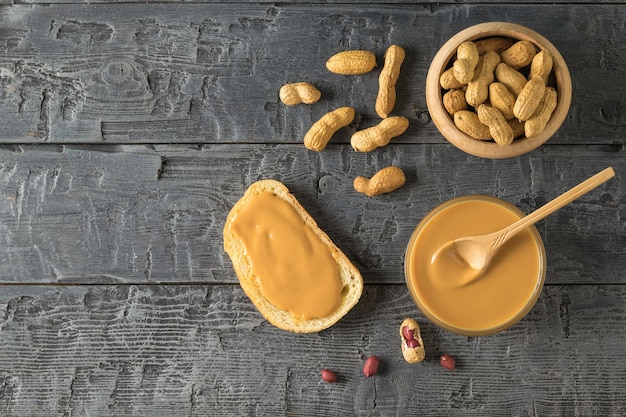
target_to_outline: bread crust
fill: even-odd
[[[359,301],[363,288],[363,279],[358,269],[354,266],[343,252],[336,246],[324,231],[320,229],[315,221],[289,191],[287,187],[278,180],[261,180],[250,185],[240,200],[236,202],[227,217],[223,231],[224,249],[231,259],[235,271],[244,292],[263,316],[273,325],[283,330],[298,333],[311,333],[318,332],[331,326],[341,319]],[[264,192],[270,192],[290,204],[300,216],[305,224],[313,230],[316,235],[329,249],[339,268],[339,274],[343,287],[341,301],[336,310],[329,317],[303,320],[297,318],[287,311],[278,308],[269,302],[263,295],[260,288],[258,279],[253,272],[251,262],[247,255],[242,241],[232,232],[231,225],[237,214],[247,206],[255,196]]]

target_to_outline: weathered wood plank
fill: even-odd
[[[412,125],[404,140],[415,143],[440,143],[444,141],[428,118],[423,88],[428,66],[437,49],[456,32],[475,23],[506,18],[537,30],[559,47],[570,67],[574,84],[574,98],[570,116],[552,142],[564,144],[591,143],[624,144],[623,77],[623,49],[626,33],[618,29],[626,14],[626,6],[606,4],[560,6],[552,4],[360,4],[358,10],[351,4],[334,4],[331,9],[324,4],[176,4],[14,5],[0,13],[2,55],[0,61],[3,99],[0,103],[0,136],[5,143],[49,142],[53,143],[290,142],[299,142],[310,125],[326,111],[346,104],[356,107],[360,119],[348,131],[377,123],[373,105],[377,88],[377,71],[358,77],[336,76],[327,72],[324,63],[331,54],[347,48],[362,48],[374,51],[381,60],[387,46],[393,42],[406,47],[407,55],[400,78],[397,113],[410,117]],[[283,83],[302,80],[314,82],[323,91],[323,99],[314,106],[287,108],[278,101],[277,92]],[[345,144],[348,135],[339,137]]]
[[[626,339],[626,290],[625,286],[547,286],[529,317],[500,335],[478,338],[463,337],[438,329],[424,319],[412,303],[404,286],[367,286],[360,304],[331,329],[313,335],[296,335],[277,330],[263,320],[237,286],[3,286],[0,292],[0,404],[3,414],[14,417],[59,416],[114,416],[305,415],[310,416],[351,415],[514,416],[541,415],[561,416],[584,415],[621,416],[626,412],[626,362],[621,360]],[[428,357],[422,364],[408,365],[401,356],[397,331],[402,318],[414,317],[421,323]],[[367,380],[360,372],[365,356],[377,354],[382,362],[379,374]],[[452,373],[440,367],[436,360],[442,352],[455,355],[459,367]],[[339,373],[339,381],[332,385],[321,382],[318,371],[326,366]]]
[[[309,1],[295,0],[286,0],[280,4],[294,5],[307,4],[322,4],[338,5],[348,3],[354,3],[365,4],[370,3],[390,5],[401,4],[432,4],[432,1],[424,0],[386,0],[382,1],[378,0],[313,0]],[[168,3],[189,3],[204,4],[227,3],[275,4],[276,2],[268,0],[248,1],[234,0],[148,0],[143,3],[159,6]],[[68,4],[86,4],[78,0],[1,0],[0,4]],[[590,2],[586,0],[558,0],[554,1],[546,0],[535,0],[531,2],[520,0],[511,0],[506,3],[517,4],[527,4],[531,3],[536,4],[583,4]],[[452,4],[457,5],[460,3],[468,4],[481,3],[488,3],[497,4],[502,2],[498,0],[447,0],[438,2],[435,4]],[[128,0],[96,0],[89,3],[92,4],[98,4],[103,3],[108,4],[113,3],[120,4],[129,3]],[[622,4],[613,0],[597,0],[593,3],[604,4]]]
[[[620,2],[542,1],[424,3],[403,0],[322,2],[172,1],[125,4],[121,1],[82,1],[0,0],[0,299],[0,415],[15,417],[57,416],[386,415],[496,416],[581,415],[621,416],[626,414],[626,363],[622,360],[626,334],[626,233],[624,220],[624,56],[626,7]],[[414,226],[434,205],[461,194],[480,193],[502,197],[528,212],[610,164],[618,177],[537,225],[548,249],[548,280],[537,305],[521,323],[497,336],[468,339],[439,329],[424,319],[408,296],[403,277],[403,252]],[[423,88],[428,65],[437,48],[458,30],[479,22],[505,19],[537,29],[562,50],[574,79],[574,102],[563,129],[544,147],[518,159],[494,161],[469,157],[446,143],[428,120]],[[221,231],[227,212],[249,184],[264,177],[281,179],[363,272],[367,285],[359,305],[331,329],[312,335],[291,335],[269,326],[243,294],[222,246]],[[341,49],[362,48],[374,51],[380,59],[391,42],[404,46],[408,53],[400,78],[397,112],[412,119],[408,134],[372,154],[357,154],[347,145],[351,132],[377,122],[373,108],[378,72],[356,77],[331,76],[323,66],[328,56]],[[322,153],[309,152],[300,145],[305,131],[324,111],[352,104],[360,116]],[[352,179],[393,163],[406,169],[408,184],[392,194],[370,199],[353,192]],[[428,352],[426,362],[411,367],[402,360],[396,326],[408,315],[421,321]],[[324,91],[317,105],[288,108],[278,102],[277,91],[284,82],[309,79]],[[372,353],[382,357],[381,374],[366,380],[360,372],[364,358]],[[459,369],[448,373],[435,362],[441,352],[455,355]],[[336,369],[340,380],[331,386],[319,380],[321,367]]]
[[[237,282],[229,260],[222,248],[222,229],[227,213],[253,181],[271,177],[284,182],[331,237],[362,271],[368,283],[403,283],[403,261],[405,247],[415,226],[426,213],[447,199],[468,194],[486,194],[500,197],[529,212],[605,167],[614,166],[618,177],[539,223],[538,227],[548,249],[548,283],[626,283],[626,232],[623,221],[626,204],[622,176],[626,166],[622,147],[596,146],[546,146],[523,157],[506,160],[486,160],[468,156],[449,145],[417,145],[397,143],[369,154],[356,153],[347,145],[332,145],[322,152],[307,151],[302,145],[216,145],[100,146],[5,146],[0,148],[0,282],[41,283],[76,283]],[[408,178],[407,185],[391,194],[370,198],[353,191],[352,182],[357,175],[369,176],[390,163],[404,169]]]

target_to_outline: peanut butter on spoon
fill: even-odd
[[[452,259],[456,264],[460,264],[464,271],[464,282],[469,283],[481,277],[485,272],[492,258],[503,245],[516,234],[544,218],[612,178],[615,174],[613,168],[609,167],[593,176],[554,199],[530,214],[522,218],[511,225],[499,231],[483,235],[458,238],[448,242],[442,246],[436,251],[431,260],[432,265],[442,262],[450,263],[449,259],[441,260],[444,256]]]

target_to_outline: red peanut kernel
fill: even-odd
[[[449,370],[454,370],[455,368],[455,360],[453,356],[446,354],[444,354],[440,356],[440,365]]]
[[[379,365],[379,361],[380,362],[378,357],[374,355],[373,355],[369,357],[368,357],[365,362],[363,368],[363,374],[368,378],[376,374],[378,370]]]
[[[420,347],[419,341],[415,339],[414,332],[416,331],[413,329],[409,329],[409,327],[405,325],[402,329],[402,334],[405,340],[408,347],[411,348],[415,348]]]
[[[418,341],[415,339],[409,339],[411,340],[407,340],[406,343],[408,348],[416,348],[420,347],[419,341]]]
[[[337,381],[337,376],[335,372],[331,370],[327,369],[323,369],[321,372],[321,376],[322,380],[328,383],[333,383]]]
[[[409,328],[408,326],[404,326],[402,329],[402,333],[406,341],[414,339],[414,330]]]

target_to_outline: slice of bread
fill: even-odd
[[[334,324],[340,319],[358,302],[363,290],[363,280],[359,271],[346,256],[331,240],[326,233],[319,228],[317,224],[290,192],[284,184],[275,180],[261,180],[251,185],[240,200],[233,207],[227,217],[224,229],[224,248],[230,257],[241,286],[244,291],[259,311],[270,323],[279,328],[290,332],[301,333],[311,333],[320,331],[329,327]],[[342,285],[341,300],[335,311],[327,317],[304,320],[298,318],[289,312],[276,307],[264,297],[259,284],[259,279],[254,273],[251,261],[247,255],[245,246],[231,228],[231,224],[239,212],[245,208],[252,200],[254,196],[264,192],[270,192],[290,204],[301,217],[303,221],[328,248],[339,269],[339,275]]]

